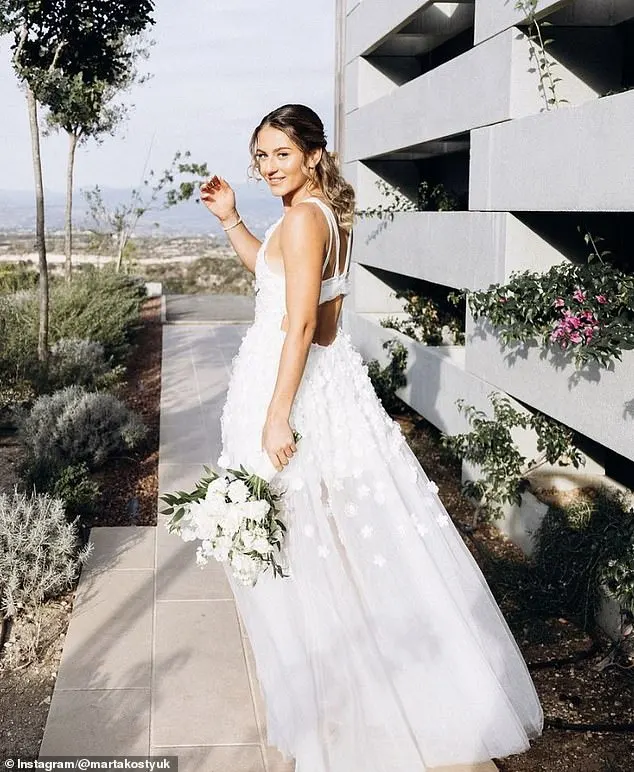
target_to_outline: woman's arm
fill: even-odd
[[[261,243],[248,229],[245,224],[241,222],[237,225],[240,217],[236,209],[235,194],[229,184],[222,178],[214,175],[211,180],[200,187],[201,199],[210,211],[218,217],[223,228],[227,229],[226,234],[231,244],[244,266],[251,272],[255,274],[255,262]]]
[[[323,217],[315,206],[298,204],[287,212],[282,223],[280,233],[286,288],[286,337],[282,348],[275,387],[268,410],[262,438],[262,445],[278,472],[288,463],[296,449],[289,419],[292,407],[304,370],[317,323],[322,270],[327,233],[327,227]]]

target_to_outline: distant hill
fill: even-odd
[[[168,209],[149,212],[140,221],[137,234],[191,235],[215,234],[222,235],[222,231],[215,217],[208,212],[202,204],[190,201]],[[239,211],[251,230],[261,236],[265,230],[281,214],[281,202],[270,194],[265,182],[254,183],[235,186]],[[0,190],[0,232],[33,232],[35,221],[34,193],[27,191]],[[45,198],[47,232],[63,230],[65,194],[57,191],[46,191]],[[89,227],[88,209],[84,198],[78,190],[75,195],[74,212],[74,224],[77,229]],[[106,206],[111,207],[129,200],[131,190],[104,188],[102,192]],[[158,228],[153,224],[158,223]]]

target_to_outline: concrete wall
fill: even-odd
[[[498,211],[634,211],[634,143],[631,136],[634,123],[634,90],[598,99],[576,107],[568,107],[473,131],[471,143],[470,207],[477,210]]]

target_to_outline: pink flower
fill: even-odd
[[[579,329],[582,325],[582,321],[580,317],[568,311],[564,312],[564,319],[563,324],[569,329]]]
[[[607,303],[607,299],[605,295],[601,294],[595,296],[595,300],[596,299],[598,303],[603,304]]]
[[[594,329],[591,327],[587,327],[584,331],[586,342],[591,341],[594,335]]]
[[[508,298],[506,297],[499,297],[498,300],[501,303],[506,303],[508,300]]]
[[[559,308],[565,305],[565,302],[563,298],[557,298],[553,303],[553,307]]]
[[[569,338],[570,342],[575,343],[580,343],[584,340],[579,332],[574,332],[570,334]]]
[[[587,293],[582,291],[580,288],[577,288],[573,294],[573,298],[578,301],[581,302],[585,301],[587,296]]]

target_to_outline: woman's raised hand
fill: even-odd
[[[227,181],[215,175],[208,181],[200,186],[201,199],[210,211],[221,221],[225,221],[237,216],[235,193]]]

